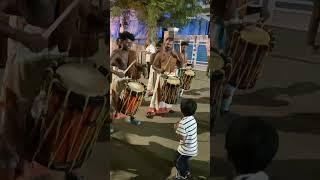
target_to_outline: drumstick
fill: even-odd
[[[65,10],[56,20],[42,35],[42,37],[46,38],[47,39],[52,33],[61,23],[66,17],[68,15],[69,15],[72,10],[77,6],[80,1],[81,0],[74,0]]]
[[[136,61],[135,59],[124,72],[125,75],[126,73],[133,65]]]

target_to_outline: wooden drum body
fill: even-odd
[[[43,165],[53,169],[66,171],[81,167],[83,162],[87,160],[98,137],[100,129],[105,123],[108,113],[108,95],[106,79],[96,68],[87,65],[77,64],[65,64],[52,70],[50,80],[44,86],[46,91],[47,107],[42,113],[41,117],[34,121],[32,132],[31,132],[34,149],[36,149],[32,159]]]
[[[249,89],[254,87],[259,75],[262,70],[263,66],[263,60],[270,50],[271,44],[271,38],[270,33],[263,29],[255,26],[247,26],[240,30],[236,31],[233,33],[228,54],[232,58],[233,70],[230,79],[230,84],[240,89]]]
[[[177,102],[178,97],[179,93],[179,88],[181,84],[181,83],[180,79],[174,76],[168,76],[168,78],[164,80],[164,82],[161,89],[161,101],[163,101],[168,104],[176,104]]]
[[[182,89],[187,90],[189,90],[190,89],[192,80],[195,78],[195,72],[193,70],[189,69],[187,70],[185,70],[182,77]]]
[[[210,73],[210,113],[212,126],[211,131],[213,128],[217,118],[220,113],[221,103],[222,102],[224,85],[226,81],[230,75],[232,69],[231,62],[230,58],[224,57],[226,56],[222,56],[216,51],[211,51],[211,58],[209,63]]]
[[[137,111],[143,100],[146,92],[146,87],[143,83],[137,82],[132,81],[127,84],[126,88],[123,93],[123,95],[121,99],[121,104],[120,102],[121,107],[120,112],[126,115],[134,115]]]

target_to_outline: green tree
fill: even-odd
[[[115,17],[122,16],[124,17],[124,21],[127,21],[126,18],[128,14],[129,10],[135,10],[137,13],[138,19],[146,23],[148,27],[148,40],[156,40],[156,33],[159,27],[176,27],[180,28],[187,24],[191,19],[187,17],[192,17],[197,15],[199,13],[203,12],[202,7],[198,4],[198,0],[178,0],[180,1],[172,0],[164,0],[160,1],[156,0],[138,0],[134,1],[130,0],[114,0],[111,5],[111,16]],[[169,18],[164,18],[164,14],[169,14],[172,16]]]

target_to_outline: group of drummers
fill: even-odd
[[[129,122],[135,125],[142,124],[134,117],[145,97],[151,97],[150,105],[146,113],[146,117],[151,118],[156,115],[167,113],[173,113],[173,105],[177,103],[179,99],[182,95],[184,90],[189,90],[192,81],[195,76],[195,72],[192,68],[187,59],[186,50],[188,43],[183,41],[181,44],[181,52],[178,53],[173,50],[173,38],[169,37],[165,39],[162,46],[157,51],[152,43],[147,42],[146,55],[146,64],[138,62],[136,51],[132,50],[132,44],[135,39],[134,35],[126,31],[119,34],[119,38],[117,41],[118,49],[115,49],[111,55],[110,64],[112,68],[111,72],[113,73],[111,88],[112,119],[122,119],[127,118]],[[146,86],[141,80],[143,74],[144,78],[148,79],[148,83]]]

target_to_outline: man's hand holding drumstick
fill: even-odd
[[[34,52],[38,52],[48,47],[48,38],[44,38],[41,34],[33,34],[19,30],[13,28],[4,23],[0,22],[0,34],[2,34],[16,41],[20,42]]]
[[[0,34],[3,34],[12,39],[20,42],[30,49],[31,51],[35,52],[39,52],[48,47],[49,38],[52,33],[66,17],[72,10],[74,8],[79,4],[80,0],[75,0],[61,15],[43,34],[33,34],[19,30],[13,28],[4,23],[0,22]]]
[[[74,0],[66,9],[56,20],[45,32],[40,35],[38,34],[24,34],[24,32],[16,32],[16,36],[21,36],[20,39],[21,39],[23,44],[30,48],[32,51],[37,52],[41,51],[43,49],[48,48],[48,44],[50,35],[52,34],[61,23],[70,13],[75,7],[79,4],[80,0]]]

